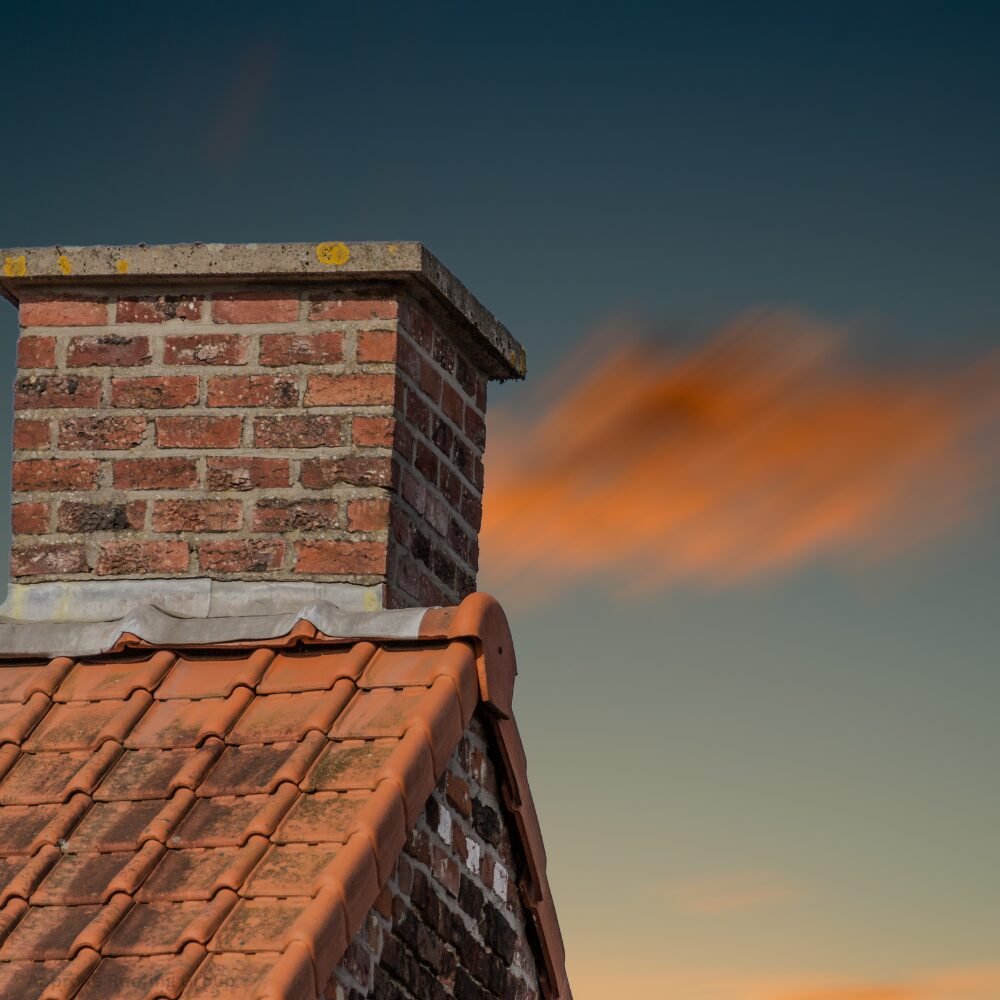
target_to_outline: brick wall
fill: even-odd
[[[155,290],[123,298],[79,293],[71,300],[36,290],[22,301],[15,401],[11,577],[18,582],[98,578],[207,577],[226,579],[308,579],[384,584],[387,606],[454,603],[474,589],[482,502],[486,379],[457,347],[453,335],[407,295],[395,291],[315,293],[309,287],[264,289],[219,288],[189,296]]]
[[[525,915],[517,888],[521,861],[515,856],[496,785],[496,772],[489,756],[483,727],[474,719],[408,842],[392,876],[337,969],[324,995],[330,1000],[441,1000],[452,997],[461,1000],[535,1000],[541,995]]]

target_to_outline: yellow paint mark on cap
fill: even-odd
[[[317,245],[316,250],[316,256],[320,263],[331,265],[343,265],[350,259],[350,252],[347,246],[341,242],[327,242]]]
[[[399,250],[398,245],[394,243],[390,243],[387,247],[388,253],[393,256],[397,255]]]
[[[22,255],[17,257],[5,257],[3,269],[5,277],[23,277],[27,275],[27,266],[26,257]]]
[[[120,274],[127,274],[129,270],[129,263],[127,259],[121,259],[116,262],[116,271]]]
[[[70,275],[72,272],[72,264],[67,255],[60,255],[57,259],[57,264],[61,272],[65,275]]]

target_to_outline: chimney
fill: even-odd
[[[58,248],[1,251],[0,289],[20,310],[14,429],[11,589],[4,614],[52,617],[55,608],[117,609],[147,602],[178,614],[196,613],[238,580],[241,593],[310,595],[361,609],[455,604],[475,588],[482,503],[487,380],[524,377],[525,351],[503,326],[422,246],[411,242]]]

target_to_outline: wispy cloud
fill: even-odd
[[[219,167],[227,167],[237,160],[249,141],[256,120],[275,79],[281,50],[278,42],[273,39],[259,39],[248,44],[240,55],[233,75],[219,97],[218,106],[210,122],[206,145],[206,154],[210,162]]]
[[[698,914],[722,914],[766,908],[788,903],[805,894],[801,886],[770,873],[762,872],[748,872],[716,876],[667,884],[658,890],[658,894],[684,912]]]
[[[996,1000],[1000,995],[1000,965],[988,965],[930,970],[893,980],[867,982],[845,976],[827,976],[794,972],[765,975],[744,975],[729,973],[720,968],[703,970],[663,967],[656,968],[640,963],[624,961],[616,964],[600,957],[587,957],[575,962],[571,953],[570,975],[576,1000],[602,1000],[608,996],[649,998],[653,1000]]]
[[[613,329],[543,387],[538,407],[496,413],[491,419],[482,565],[493,580],[554,591],[595,576],[616,589],[648,590],[692,580],[714,585],[736,585],[790,569],[817,558],[885,559],[964,523],[982,506],[998,455],[995,430],[1000,412],[1000,353],[959,366],[875,367],[852,362],[841,333],[798,315],[778,312],[745,315],[699,347],[678,352]]]

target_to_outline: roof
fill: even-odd
[[[0,292],[16,304],[35,287],[47,290],[104,287],[121,290],[175,283],[188,288],[201,283],[225,281],[275,284],[289,281],[347,285],[364,280],[404,286],[451,317],[470,335],[464,338],[472,356],[481,363],[484,373],[496,379],[523,378],[526,372],[526,354],[522,345],[425,246],[416,242],[325,242],[315,243],[249,244],[198,244],[23,248],[0,249]]]
[[[527,860],[522,895],[537,934],[536,948],[548,998],[569,998],[561,939],[547,879],[544,849],[527,779],[524,751],[510,708],[516,667],[507,621],[494,599],[476,593],[456,608],[427,610],[410,637],[370,638],[325,634],[303,617],[281,638],[202,645],[162,644],[124,633],[100,656],[2,662],[0,674],[0,996],[67,998],[317,998],[385,881],[474,712],[480,710],[496,742],[514,831]]]

